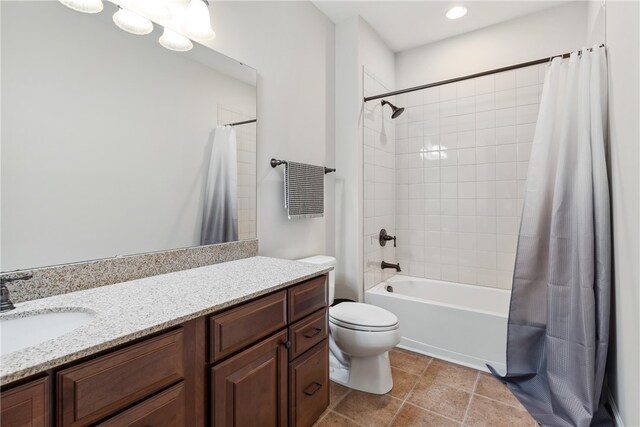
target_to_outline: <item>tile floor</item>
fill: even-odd
[[[329,408],[314,427],[339,427],[376,426],[408,427],[412,426],[431,427],[467,426],[472,427],[502,427],[537,426],[534,421],[505,386],[486,373],[401,349],[394,349],[390,353],[394,382],[394,388],[385,395],[375,395],[349,389],[335,383],[331,383],[331,400]]]

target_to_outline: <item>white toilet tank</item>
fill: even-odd
[[[300,259],[297,261],[309,264],[319,265],[325,267],[335,267],[336,263],[336,259],[334,257],[322,255],[317,255],[311,257]],[[335,289],[335,270],[331,270],[328,275],[329,285],[328,283],[329,291],[329,306],[333,303],[334,299]]]

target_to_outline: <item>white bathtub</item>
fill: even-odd
[[[384,308],[394,313],[399,318],[401,335],[400,347],[478,369],[487,371],[485,364],[490,364],[500,372],[506,372],[506,348],[507,318],[511,291],[492,288],[397,275],[365,292],[365,302]],[[391,293],[386,290],[387,285],[391,285],[395,292]]]

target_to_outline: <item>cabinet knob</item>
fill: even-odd
[[[287,340],[287,341],[282,343],[283,346],[288,349],[291,347],[291,341]]]

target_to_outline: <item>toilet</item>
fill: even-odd
[[[374,305],[352,302],[344,302],[329,308],[330,350],[330,377],[332,381],[353,389],[376,394],[384,394],[390,391],[393,385],[388,352],[400,342],[399,319],[392,313]],[[314,256],[298,260],[305,263],[330,267],[335,267],[336,259],[328,256]],[[330,271],[329,276],[329,304],[333,303],[335,292],[335,271]]]

